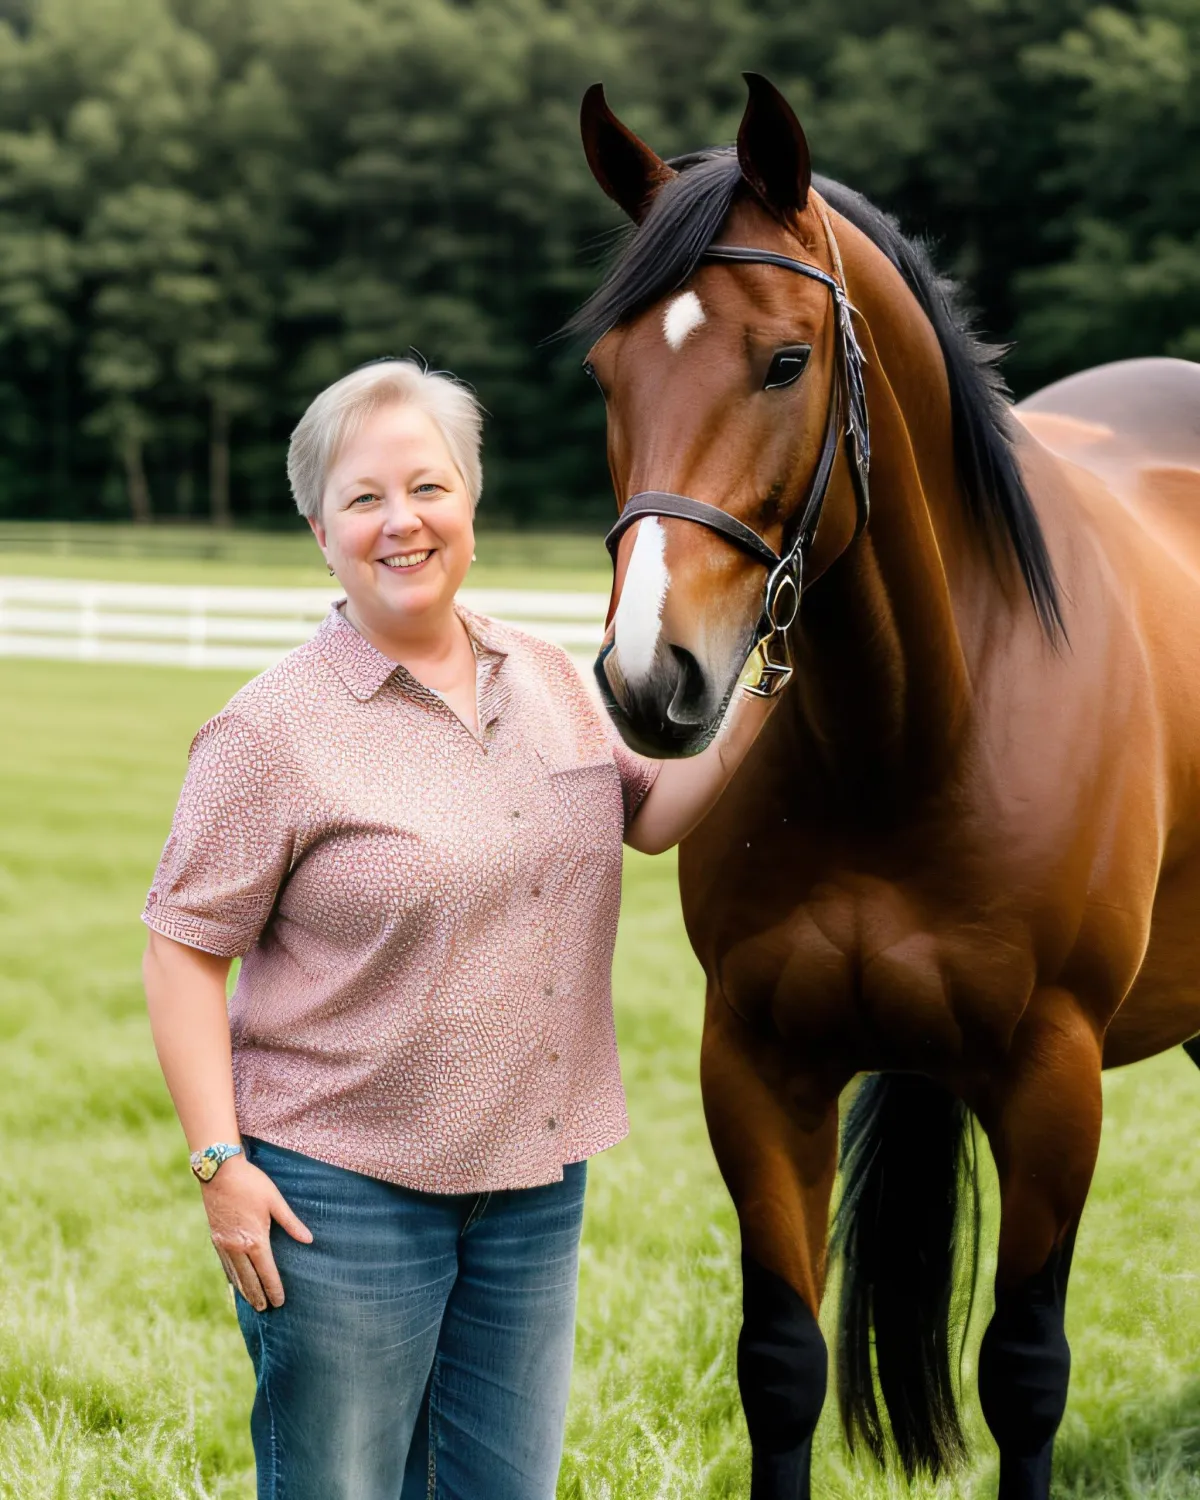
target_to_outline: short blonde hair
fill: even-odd
[[[449,374],[430,372],[411,359],[380,360],[350,373],[324,390],[312,401],[291,435],[286,469],[297,508],[305,517],[318,518],[328,472],[346,443],[373,413],[390,404],[412,404],[427,414],[437,426],[464,481],[474,510],[482,490],[481,442],[483,409],[472,391]]]

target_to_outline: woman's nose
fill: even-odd
[[[422,519],[414,507],[410,497],[405,493],[387,497],[384,519],[384,530],[392,534],[409,535],[420,529],[423,523]]]

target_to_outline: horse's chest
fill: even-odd
[[[843,1053],[855,1068],[891,1067],[925,1069],[955,1068],[1003,1050],[1029,993],[1034,965],[1016,922],[930,921],[915,898],[900,885],[859,876],[816,886],[802,903],[771,918],[760,904],[754,920],[747,909],[744,929],[724,920],[709,923],[710,942],[698,946],[711,981],[732,1007],[757,1026],[771,1028],[790,1049]]]

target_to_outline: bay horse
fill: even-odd
[[[740,1222],[744,1300],[736,1366],[752,1451],[752,1500],[802,1500],[810,1495],[812,1435],[827,1391],[827,1350],[817,1319],[826,1274],[831,1196],[839,1163],[838,1098],[860,1074],[841,1140],[843,1187],[832,1239],[843,1258],[836,1378],[847,1438],[884,1462],[890,1442],[906,1475],[948,1473],[965,1452],[953,1371],[955,1264],[970,1260],[971,1116],[982,1125],[997,1165],[1002,1202],[994,1306],[977,1365],[981,1409],[998,1446],[1001,1500],[1046,1500],[1071,1366],[1063,1315],[1072,1251],[1101,1139],[1101,1072],[1188,1042],[1200,1027],[1200,370],[1176,360],[1133,361],[1078,375],[1011,409],[991,352],[973,337],[925,252],[856,192],[812,174],[806,137],[787,102],[764,78],[746,74],[750,94],[735,146],[663,161],[613,115],[598,84],[584,98],[581,133],[593,176],[636,226],[601,286],[573,321],[607,404],[609,466],[622,514],[611,536],[615,584],[597,680],[624,739],[652,757],[692,755],[712,740],[739,681],[777,704],[719,803],[681,846],[680,883],[686,930],[708,980],[700,1075],[710,1139]]]

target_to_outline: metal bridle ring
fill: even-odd
[[[767,616],[774,631],[787,631],[796,619],[800,604],[800,584],[790,571],[781,568],[768,585],[769,593],[767,604]],[[780,608],[781,599],[786,600],[786,592],[789,588],[791,592],[790,609],[786,614],[786,619]]]

